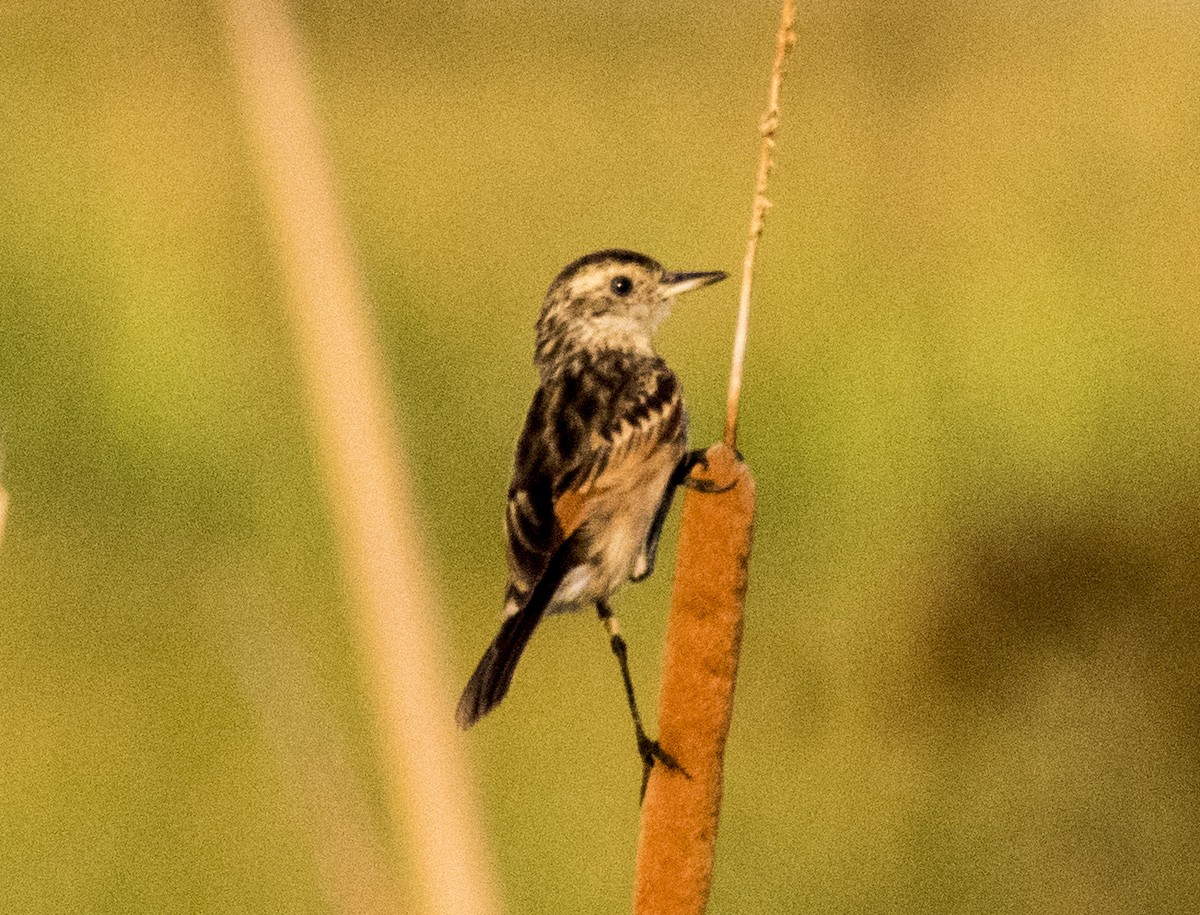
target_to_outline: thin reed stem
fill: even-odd
[[[762,138],[747,245],[744,256],[737,321],[732,356],[723,442],[735,451],[738,415],[749,328],[749,319],[753,278],[759,240],[762,234],[766,212],[772,204],[766,195],[780,116],[779,103],[784,71],[784,61],[795,41],[794,27],[795,11],[793,0],[784,0],[777,37],[767,108],[758,126]]]

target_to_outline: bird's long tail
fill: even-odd
[[[497,705],[505,696],[509,688],[518,662],[533,633],[546,611],[565,574],[574,563],[574,546],[576,539],[573,534],[555,551],[540,579],[522,608],[504,620],[499,632],[477,665],[460,698],[456,713],[456,721],[461,728],[467,729]]]

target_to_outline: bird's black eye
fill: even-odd
[[[621,275],[612,279],[610,286],[612,292],[619,296],[625,297],[632,291],[633,285],[632,281],[628,276]]]

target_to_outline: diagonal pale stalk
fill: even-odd
[[[723,442],[709,448],[707,465],[699,476],[715,485],[688,491],[685,496],[663,667],[659,720],[659,743],[680,762],[686,775],[658,766],[652,771],[643,807],[637,854],[634,915],[703,915],[709,899],[723,785],[723,757],[731,719],[742,632],[755,503],[754,481],[736,448],[738,412],[748,334],[750,298],[757,248],[769,202],[766,194],[779,115],[784,60],[794,41],[795,10],[792,0],[783,0],[766,112],[760,124],[761,146],[740,292]]]
[[[239,80],[240,95],[287,286],[291,323],[333,512],[340,554],[353,601],[384,767],[389,813],[398,834],[407,833],[411,865],[419,884],[422,911],[450,915],[487,915],[499,911],[495,882],[452,716],[453,702],[437,628],[438,613],[428,578],[409,485],[369,310],[338,209],[297,39],[279,0],[218,0],[216,7],[224,25]]]

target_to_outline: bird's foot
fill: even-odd
[[[688,455],[689,466],[687,474],[682,481],[682,485],[695,491],[707,494],[713,494],[725,492],[733,488],[736,484],[736,480],[724,486],[718,486],[714,481],[696,478],[691,475],[691,471],[698,466],[706,470],[708,469],[708,463],[707,454],[701,450],[697,450]]]
[[[690,489],[706,494],[714,494],[726,492],[733,488],[736,484],[736,480],[724,486],[718,486],[714,481],[689,477],[685,481],[683,485]]]
[[[644,732],[640,732],[637,736],[638,751],[643,763],[643,774],[640,797],[643,801],[650,775],[655,763],[660,764],[669,770],[682,773],[685,777],[690,778],[688,774],[673,756],[663,749],[657,741],[649,738]]]

